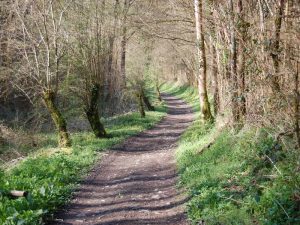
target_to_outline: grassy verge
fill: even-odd
[[[227,224],[238,225],[262,224],[267,225],[277,225],[300,224],[300,191],[299,152],[275,142],[267,129],[246,127],[237,134],[226,128],[219,130],[212,125],[204,125],[197,119],[181,138],[177,152],[178,165],[181,176],[180,184],[187,188],[191,197],[188,203],[188,215],[193,224],[198,224],[203,219],[207,225]],[[162,89],[178,95],[193,105],[198,104],[193,91],[186,87],[172,87],[165,85]],[[213,144],[208,148],[204,148],[213,139]]]
[[[74,188],[78,182],[88,171],[95,162],[100,159],[102,151],[122,141],[126,138],[149,128],[159,121],[165,114],[165,108],[163,105],[157,106],[158,111],[154,112],[147,112],[146,118],[141,119],[138,113],[131,113],[108,119],[104,121],[108,131],[112,138],[108,139],[96,139],[91,132],[72,134],[73,147],[69,149],[61,149],[53,147],[56,139],[55,135],[49,135],[43,138],[46,140],[44,147],[32,153],[25,159],[12,168],[0,171],[0,190],[28,190],[31,194],[26,198],[13,199],[6,197],[5,191],[0,192],[0,224],[7,225],[30,225],[41,224],[44,217],[49,216],[59,207],[65,204],[69,199]]]

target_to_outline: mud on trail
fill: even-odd
[[[176,143],[181,135],[193,120],[193,114],[191,108],[182,101],[174,97],[167,95],[162,96],[168,106],[168,114],[162,121],[153,128],[128,139],[120,145],[116,146],[109,151],[94,168],[75,193],[73,199],[66,209],[55,215],[56,220],[48,224],[67,225],[75,224],[104,225],[186,225],[188,224],[185,214],[185,205],[187,198],[176,185],[178,180],[176,170],[175,153]]]

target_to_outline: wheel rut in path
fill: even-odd
[[[114,147],[101,160],[94,168],[75,193],[73,199],[69,205],[54,217],[58,219],[48,224],[67,225],[76,224],[101,225],[187,225],[184,205],[188,198],[176,187],[177,181],[175,154],[176,143],[181,135],[191,123],[194,118],[191,108],[181,100],[169,95],[162,95],[168,106],[168,113],[166,117],[154,127],[128,139],[121,144]]]

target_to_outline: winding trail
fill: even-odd
[[[187,225],[184,205],[187,199],[176,186],[177,180],[175,153],[176,143],[181,135],[190,124],[194,118],[191,108],[183,101],[169,95],[162,95],[168,106],[168,113],[166,117],[153,128],[128,139],[121,144],[112,148],[107,155],[103,157],[100,163],[94,167],[90,174],[75,193],[70,205],[56,215],[56,220],[50,224],[65,225],[78,224],[101,225]]]

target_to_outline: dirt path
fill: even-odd
[[[172,96],[164,95],[164,99],[168,105],[169,111],[166,117],[157,125],[153,128],[128,139],[121,144],[113,148],[101,161],[94,169],[75,194],[71,204],[62,212],[56,215],[57,219],[53,224],[63,225],[78,224],[103,225],[187,225],[184,203],[188,200],[180,192],[176,186],[177,180],[176,167],[174,153],[176,142],[180,136],[190,124],[194,118],[190,108],[182,101]]]

